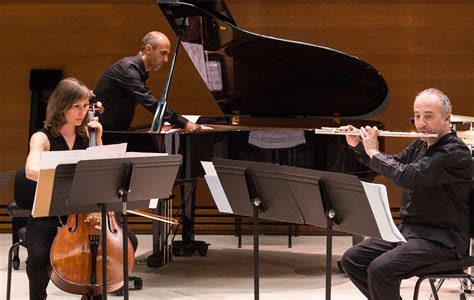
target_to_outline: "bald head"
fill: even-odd
[[[418,132],[427,133],[433,133],[438,134],[438,138],[421,138],[424,140],[431,146],[443,136],[450,133],[450,123],[451,105],[448,97],[444,93],[437,89],[432,88],[420,92],[415,99],[413,107],[414,107],[414,121]]]
[[[167,36],[160,32],[156,31],[152,31],[148,33],[147,33],[143,39],[142,40],[140,48],[140,51],[144,51],[146,46],[147,45],[151,45],[154,50],[158,45],[166,44],[170,44],[169,38],[168,40]]]
[[[139,54],[144,62],[146,72],[147,71],[152,70],[156,70],[160,69],[163,65],[167,63],[168,59],[168,55],[170,52],[170,42],[168,38],[162,33],[157,31],[153,31],[146,34],[142,41],[141,47],[139,53]]]
[[[415,100],[418,98],[431,98],[429,97],[436,99],[439,103],[441,111],[442,114],[445,115],[452,112],[452,106],[448,97],[445,93],[440,90],[436,88],[430,88],[422,91],[417,95]]]

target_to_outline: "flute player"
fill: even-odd
[[[420,92],[416,97],[413,105],[415,126],[418,132],[439,134],[437,137],[424,137],[414,141],[398,155],[387,155],[379,151],[378,129],[369,127],[361,128],[359,136],[346,136],[347,142],[360,161],[404,189],[400,210],[401,223],[399,228],[407,243],[395,243],[369,238],[347,250],[341,261],[344,271],[363,294],[369,299],[399,300],[401,280],[406,279],[406,275],[421,267],[440,262],[463,257],[468,254],[470,214],[469,197],[471,188],[472,160],[469,148],[450,130],[451,105],[447,96],[438,89],[431,88]],[[353,130],[354,126],[346,126],[346,130]]]

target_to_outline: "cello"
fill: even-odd
[[[123,278],[123,272],[122,241],[124,234],[115,217],[113,212],[108,212],[103,225],[100,213],[80,214],[70,215],[66,224],[59,228],[50,250],[51,280],[58,288],[69,293],[90,296],[101,294],[104,283],[108,292],[116,291],[124,285]],[[107,279],[105,284],[102,279],[102,250],[101,229],[105,225],[107,230],[106,240],[107,256]],[[130,241],[126,236],[128,244],[128,269],[130,273],[134,265],[134,252]],[[89,146],[95,146],[95,132],[91,129],[89,133]],[[88,114],[89,121],[94,117],[95,106],[91,105]]]

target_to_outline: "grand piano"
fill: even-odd
[[[326,47],[266,36],[250,32],[238,27],[224,0],[200,1],[157,0],[157,4],[174,31],[180,38],[182,47],[186,51],[225,117],[202,116],[198,123],[210,125],[214,129],[196,134],[177,133],[174,138],[180,141],[176,152],[183,154],[183,162],[180,179],[193,179],[203,176],[200,160],[210,160],[214,157],[279,163],[292,166],[353,174],[369,182],[376,175],[357,162],[342,137],[315,135],[311,128],[332,127],[350,123],[356,126],[384,126],[380,122],[363,120],[381,113],[389,103],[389,90],[384,79],[376,69],[359,58]],[[161,134],[141,131],[115,132],[104,132],[104,143],[128,142],[128,151],[157,151]],[[260,138],[271,132],[283,137],[296,131],[301,132],[299,145],[268,149],[249,143],[249,138],[256,133]],[[183,244],[193,244],[194,198],[187,201],[183,222]]]

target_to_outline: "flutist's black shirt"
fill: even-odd
[[[400,216],[402,220],[401,231],[405,238],[421,238],[438,242],[449,248],[455,247],[459,257],[466,255],[469,241],[470,208],[469,197],[471,191],[472,169],[472,158],[469,148],[453,133],[445,135],[432,146],[427,148],[427,143],[421,140],[416,140],[412,143],[398,155],[388,155],[381,153],[374,155],[371,160],[365,152],[361,142],[354,150],[357,154],[359,160],[375,171],[383,175],[404,189],[400,210]]]
[[[151,91],[146,85],[146,81],[150,75],[145,69],[144,62],[138,54],[136,56],[126,57],[121,59],[109,67],[101,77],[94,91],[97,97],[103,104],[105,111],[99,118],[104,130],[124,130],[130,128],[135,112],[135,108],[138,103],[142,104],[150,112],[155,113],[159,100],[153,95]],[[167,107],[165,114],[165,120],[183,129],[188,120]]]

